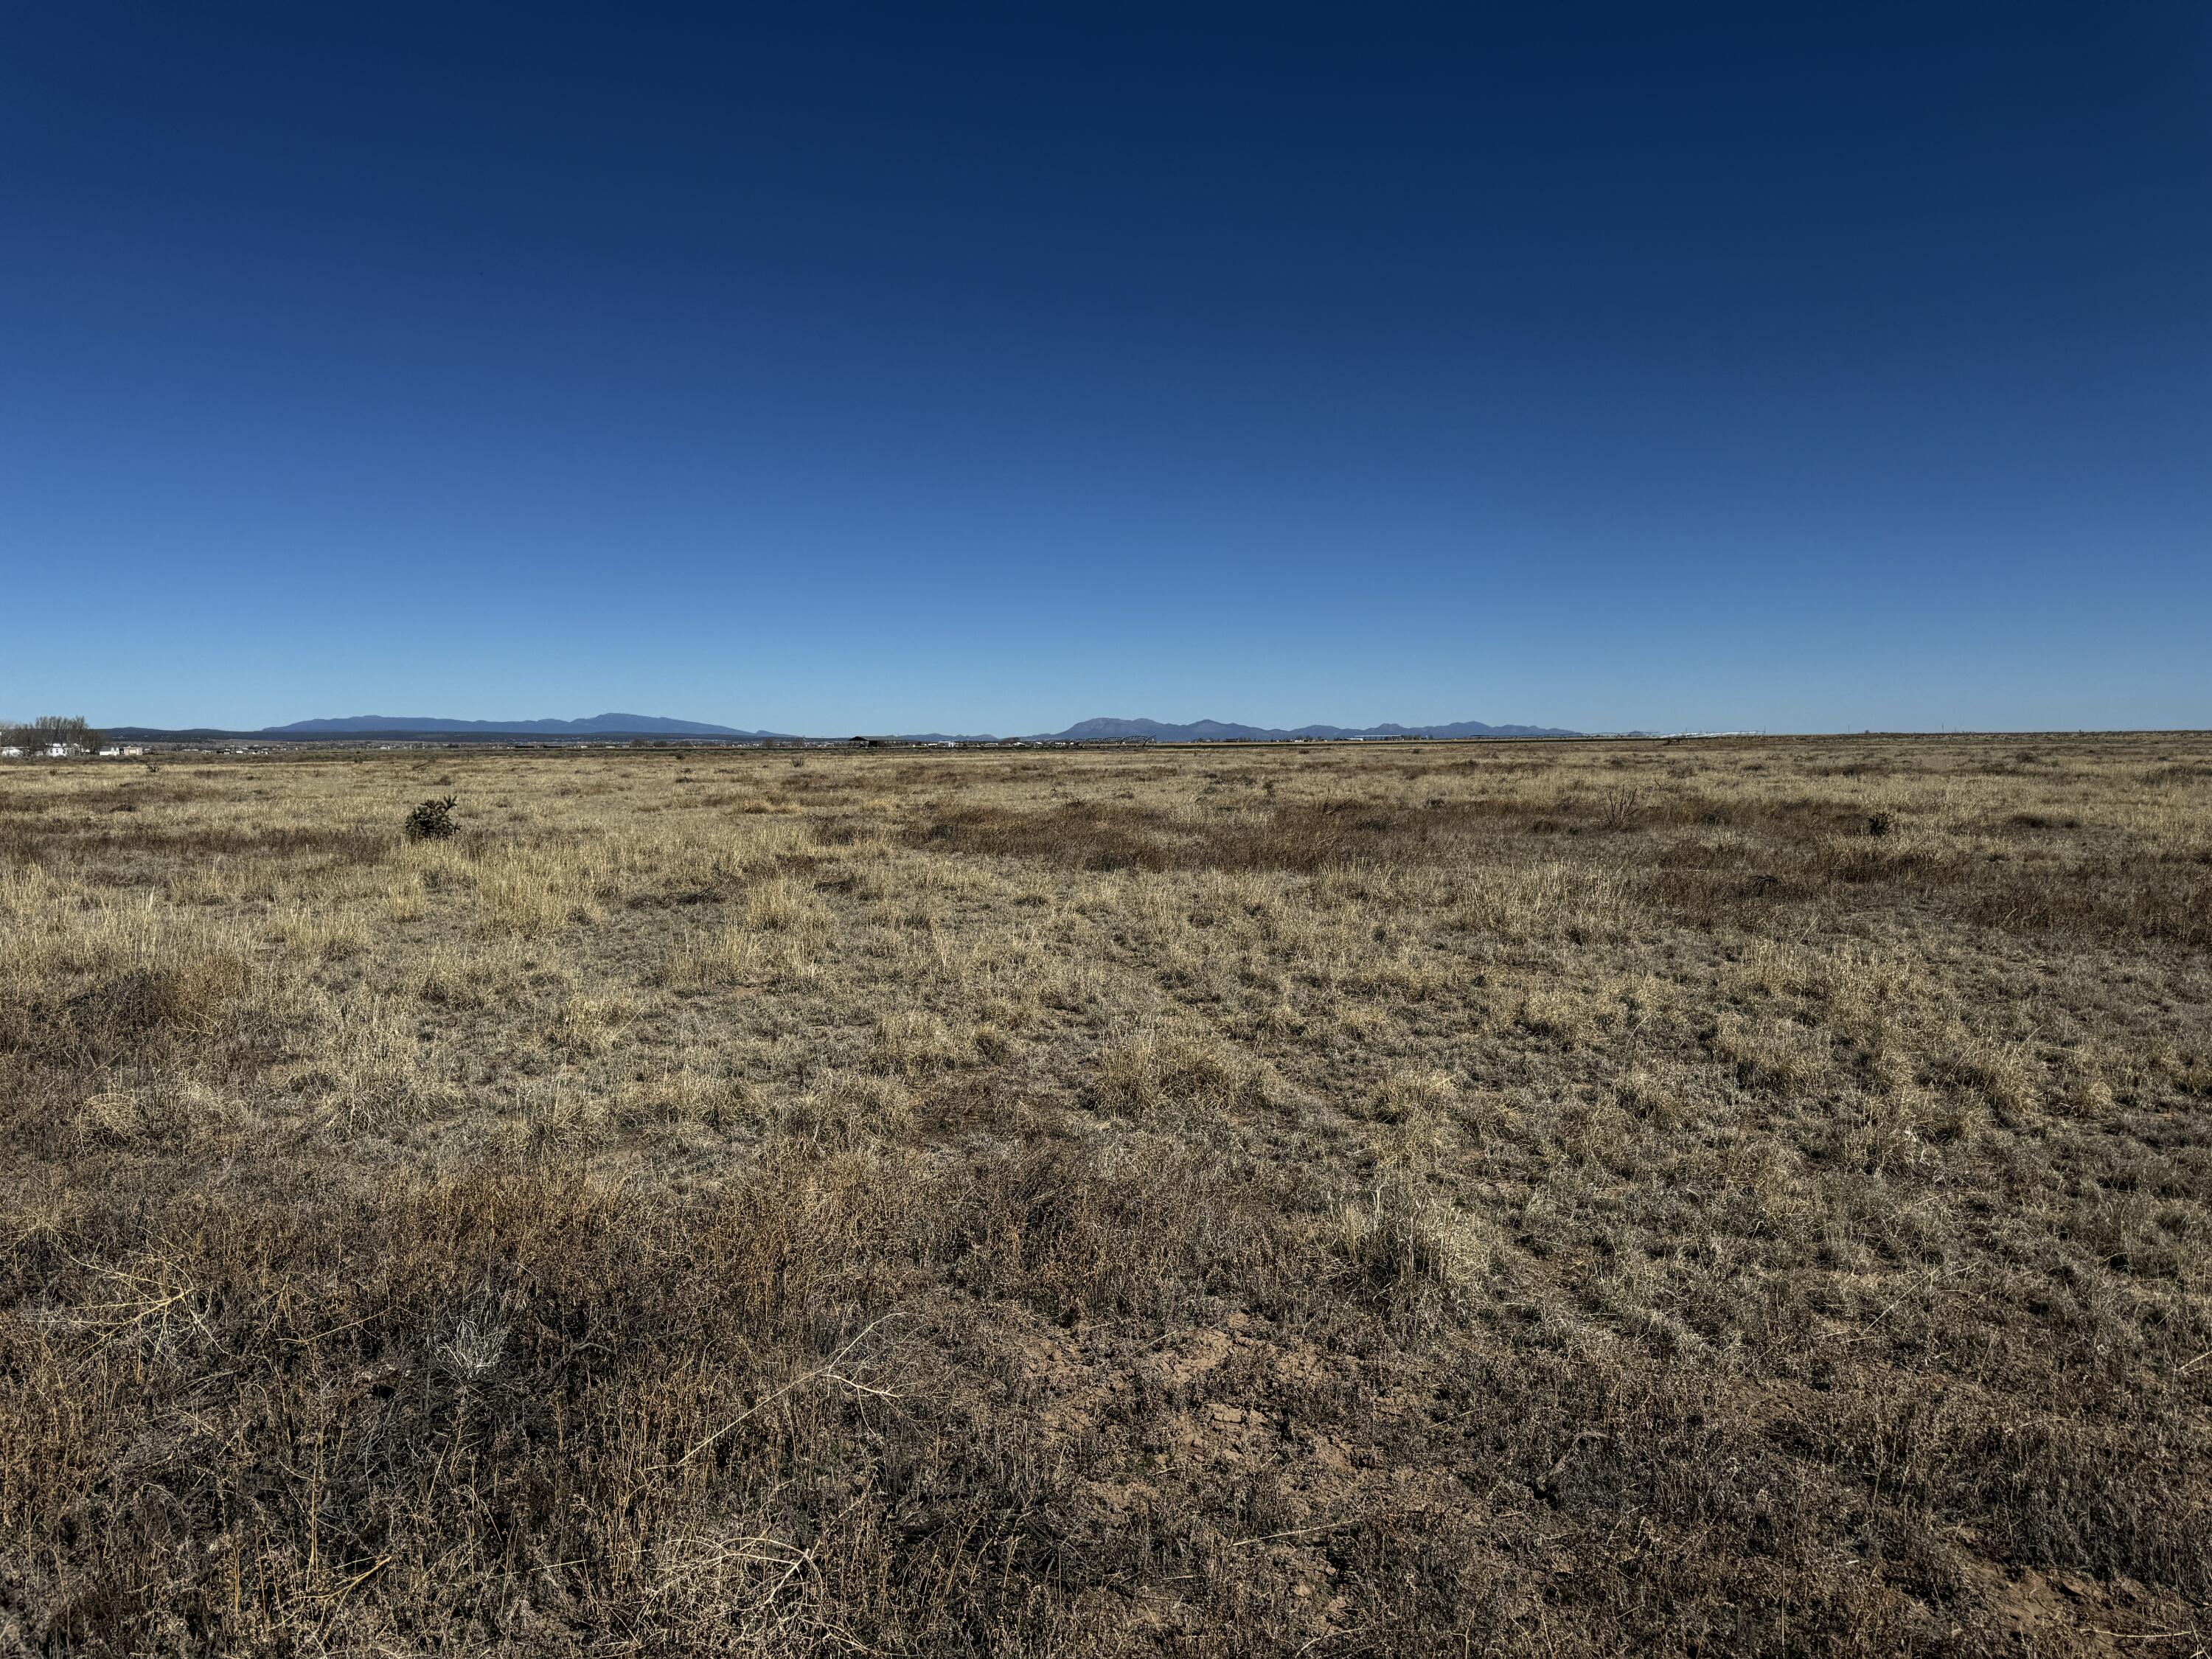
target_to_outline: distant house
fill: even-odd
[[[40,752],[44,757],[52,759],[70,757],[81,755],[84,752],[80,745],[65,743],[55,743],[45,745]]]
[[[23,750],[16,746],[0,746],[0,758],[22,758]]]
[[[129,757],[143,756],[145,750],[142,744],[114,744],[101,748],[98,752],[101,757]]]

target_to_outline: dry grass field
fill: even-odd
[[[1015,753],[434,752],[0,769],[0,1653],[2198,1653],[2212,1628],[2212,738],[2154,736]],[[408,809],[450,793],[460,834],[410,842]]]

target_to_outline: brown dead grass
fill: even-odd
[[[2193,1652],[2212,1586],[2212,740],[2148,736],[1000,754],[459,754],[0,770],[0,1651],[143,1652]],[[399,819],[433,784],[459,797],[460,837],[409,844]]]

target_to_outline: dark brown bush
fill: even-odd
[[[412,840],[448,840],[459,832],[452,816],[457,797],[449,795],[424,800],[410,810],[404,822],[405,834]]]

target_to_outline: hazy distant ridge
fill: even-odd
[[[305,720],[235,735],[295,738],[376,734],[574,737],[659,735],[792,741],[796,734],[744,729],[668,717],[609,713],[580,719],[459,720],[441,717],[366,715]],[[1209,720],[1177,724],[1139,718],[1098,717],[1080,721],[1061,732],[1034,734],[1028,741],[1092,741],[1146,738],[1163,742],[1268,741],[1421,737],[1454,738],[1572,737],[1584,734],[1562,728],[1470,721],[1413,726],[1386,724],[1358,729],[1316,724],[1287,730]],[[989,734],[900,734],[907,741],[995,741]],[[146,728],[133,728],[133,735],[161,735]]]
[[[391,732],[507,732],[545,734],[634,733],[675,733],[717,736],[756,737],[778,734],[745,732],[723,726],[671,718],[610,713],[576,720],[467,720],[434,717],[392,717],[376,714],[303,720],[261,729],[270,734],[295,734]]]
[[[339,717],[264,726],[255,732],[117,728],[114,734],[136,738],[200,737],[369,737],[379,732],[429,738],[445,732],[460,737],[732,737],[756,741],[799,741],[793,732],[757,732],[701,721],[684,721],[660,714],[589,714],[582,720],[528,719],[525,721],[459,721],[435,714],[343,714]],[[1101,715],[1058,732],[1035,732],[1028,744],[1087,744],[1146,736],[1162,744],[1277,744],[1302,738],[1353,738],[1357,737],[1584,737],[1559,726],[1490,726],[1483,721],[1448,721],[1441,726],[1298,726],[1287,731],[1273,726],[1243,726],[1236,721],[1154,721]],[[994,744],[989,732],[899,732],[908,744]]]

